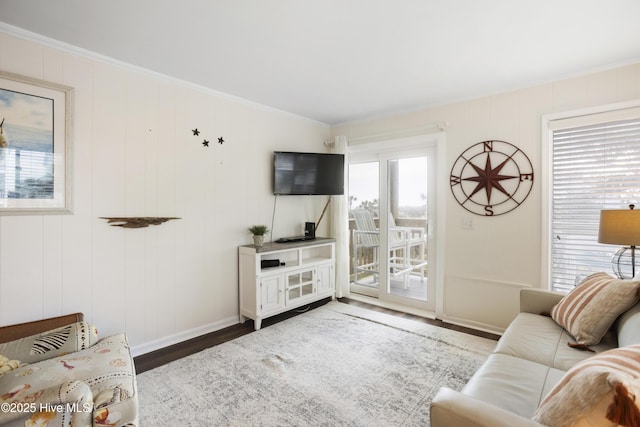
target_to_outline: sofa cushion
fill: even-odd
[[[640,281],[615,279],[606,273],[601,272],[592,274],[586,278],[557,304],[551,309],[551,317],[574,337],[577,343],[585,346],[598,344],[603,336],[611,326],[618,316],[633,306],[638,300],[638,292],[640,288]]]
[[[533,418],[536,422],[555,427],[613,425],[640,426],[640,409],[636,406],[640,401],[635,402],[635,394],[640,386],[640,344],[611,350],[589,358],[570,369],[561,380],[545,398]],[[628,415],[626,422],[615,417],[624,413]]]
[[[575,342],[571,336],[550,317],[527,313],[520,313],[512,322],[498,342],[494,352],[528,360],[565,371],[569,369],[577,363],[593,355],[593,353],[570,347],[565,344],[569,342]],[[607,333],[599,344],[591,347],[597,353],[617,347],[617,341],[614,333]]]
[[[96,342],[98,338],[97,331],[94,326],[83,321],[44,332],[16,340],[0,344],[0,354],[10,359],[14,359],[22,363],[33,363],[88,348]]]
[[[474,375],[462,390],[464,394],[527,418],[533,415],[542,399],[562,377],[565,372],[531,361],[502,354],[492,354]]]
[[[632,345],[636,344],[640,344],[640,303],[638,303],[619,317],[616,323],[616,329],[618,336],[619,347]]]

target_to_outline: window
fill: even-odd
[[[553,120],[547,122],[551,143],[551,169],[549,223],[548,227],[550,255],[549,265],[552,290],[568,292],[586,275],[599,271],[611,272],[611,258],[618,248],[597,242],[600,209],[625,209],[630,203],[640,207],[640,112],[637,108],[625,109],[623,114],[612,112]]]

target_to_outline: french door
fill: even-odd
[[[349,208],[351,239],[351,275],[350,292],[392,303],[435,312],[435,281],[430,264],[432,260],[432,238],[435,186],[435,146],[416,147],[400,150],[378,145],[349,148]]]

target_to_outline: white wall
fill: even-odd
[[[487,139],[501,139],[514,143],[528,154],[537,173],[541,170],[540,123],[543,114],[640,98],[640,64],[530,88],[392,117],[332,127],[165,79],[0,33],[0,69],[75,87],[74,156],[74,214],[62,216],[0,216],[0,325],[80,311],[99,327],[102,335],[126,331],[137,354],[237,322],[237,246],[251,241],[245,227],[255,223],[270,224],[274,198],[270,192],[271,154],[273,150],[324,151],[323,141],[334,135],[359,137],[419,127],[436,122],[446,122],[446,171],[458,155],[472,144]],[[445,238],[444,319],[492,330],[504,328],[517,312],[519,288],[548,286],[541,282],[541,180],[538,174],[532,193],[520,208],[494,219],[472,215],[456,204],[448,188],[448,176],[442,176],[439,191],[447,192]],[[303,221],[317,220],[326,200],[319,197],[282,197],[278,199],[275,237],[301,234]],[[101,216],[177,216],[183,219],[144,229],[128,230],[108,226]],[[212,144],[204,149],[190,131],[197,126]],[[473,230],[461,229],[462,218],[473,218]],[[328,222],[325,218],[319,234],[327,234]],[[226,144],[217,145],[217,136],[224,136]]]
[[[274,197],[271,193],[271,158],[273,150],[327,151],[323,144],[330,134],[328,126],[122,66],[0,33],[0,70],[75,87],[74,152],[74,213],[62,216],[0,216],[0,325],[9,324],[79,311],[97,325],[102,336],[125,331],[136,354],[238,322],[237,246],[251,242],[247,227],[258,222],[271,225]],[[302,234],[303,222],[318,219],[326,199],[310,197],[282,197],[278,200],[275,237]],[[140,229],[125,229],[109,226],[101,216],[176,216],[182,219]],[[329,222],[325,220],[318,233],[327,233]],[[201,145],[203,137],[212,141],[207,149]],[[196,138],[190,130],[197,127],[202,133]],[[224,136],[225,144],[218,145],[217,137]]]
[[[640,98],[640,64],[634,65],[488,97],[423,110],[407,114],[331,127],[332,135],[343,135],[352,138],[396,132],[401,130],[421,127],[438,122],[447,122],[445,155],[447,176],[440,176],[438,191],[446,192],[446,232],[438,239],[444,239],[445,257],[443,315],[446,320],[490,330],[501,331],[517,313],[519,290],[524,287],[549,287],[541,278],[541,116],[545,114],[625,101]],[[533,164],[536,175],[532,192],[523,204],[512,212],[497,217],[485,217],[473,215],[457,204],[450,191],[448,174],[456,158],[466,149],[475,143],[490,139],[505,140],[516,145],[528,155]],[[461,223],[464,218],[472,218],[474,226],[473,230],[462,229]]]

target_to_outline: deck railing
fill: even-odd
[[[424,229],[426,235],[427,229],[427,219],[419,218],[407,218],[397,217],[395,220],[397,227],[419,227]],[[374,262],[374,248],[362,248],[358,254],[357,265],[366,265]],[[353,265],[354,261],[353,254],[353,230],[356,228],[354,219],[349,219],[349,237],[350,280],[353,280]],[[427,244],[423,245],[424,255],[424,259],[427,259]],[[410,257],[416,259],[420,258],[420,254],[416,253],[412,253]],[[422,272],[426,278],[428,266],[424,266]],[[375,218],[376,227],[379,227],[379,222],[378,218]],[[419,247],[414,247],[412,251],[418,251]],[[359,273],[358,275],[359,279],[363,273]]]

